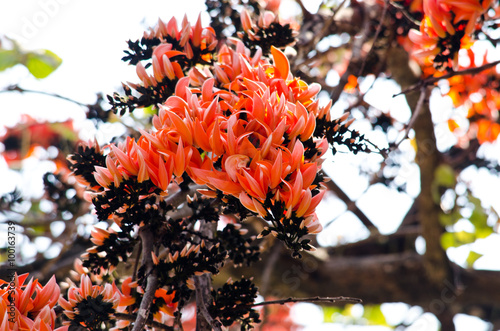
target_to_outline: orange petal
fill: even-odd
[[[290,69],[289,63],[287,58],[282,51],[277,48],[273,46],[271,46],[271,51],[274,62],[275,67],[279,73],[280,77],[285,80],[289,78],[288,77]]]

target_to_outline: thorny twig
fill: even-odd
[[[80,106],[88,108],[92,106],[93,105],[85,104],[83,103],[67,97],[54,93],[42,91],[26,89],[21,87],[17,85],[12,85],[3,90],[0,90],[0,93],[4,93],[16,91],[22,93],[31,93],[44,95],[53,97],[61,99],[66,101],[71,102]]]
[[[476,74],[496,66],[496,65],[500,64],[500,60],[498,60],[493,62],[477,67],[465,69],[460,71],[453,71],[441,76],[433,76],[423,80],[416,84],[411,86],[404,90],[399,93],[392,95],[394,97],[411,92],[420,88],[423,86],[433,85],[435,83],[443,79],[447,79],[455,76],[466,75],[471,75]]]
[[[367,59],[372,52],[373,50],[378,37],[382,29],[383,23],[385,19],[387,13],[388,5],[387,0],[384,4],[383,11],[373,39],[371,47],[364,58],[359,71],[358,76],[361,76],[365,68]]]
[[[396,149],[404,140],[408,138],[409,133],[414,124],[416,119],[420,114],[423,107],[424,102],[427,97],[428,93],[428,91],[425,85],[421,87],[421,91],[416,107],[408,124],[405,131],[405,134],[401,140],[397,143],[393,149]]]
[[[278,300],[265,301],[257,303],[251,305],[251,307],[261,306],[265,305],[278,304],[282,305],[286,303],[309,302],[314,302],[337,303],[362,303],[362,300],[357,298],[347,297],[342,296],[336,297],[322,297],[316,296],[318,297],[298,298],[290,298]]]

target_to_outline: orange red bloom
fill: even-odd
[[[45,286],[42,286],[37,279],[30,279],[28,283],[24,284],[28,278],[28,274],[19,275],[15,274],[13,279],[9,282],[0,279],[0,315],[1,319],[0,328],[1,331],[19,330],[53,331],[55,327],[56,314],[54,310],[54,307],[58,300],[60,293],[60,289],[56,282],[55,276],[52,276]],[[62,328],[58,328],[57,331],[62,331]]]
[[[245,208],[265,218],[271,217],[278,222],[294,218],[296,229],[307,229],[306,233],[315,233],[322,230],[314,212],[322,197],[323,188],[317,178],[322,162],[321,156],[329,149],[326,138],[314,138],[317,120],[330,121],[331,102],[321,107],[316,97],[321,88],[319,84],[308,84],[292,75],[287,57],[279,48],[270,47],[271,60],[266,59],[258,49],[253,54],[239,39],[229,39],[232,46],[222,45],[215,57],[215,63],[211,66],[192,68],[184,77],[172,59],[189,55],[188,44],[199,45],[211,40],[210,30],[202,30],[199,20],[193,28],[183,20],[182,30],[177,30],[174,19],[167,24],[160,23],[150,34],[163,37],[165,41],[153,49],[153,76],[148,76],[143,67],[138,67],[138,73],[145,86],[166,77],[178,79],[174,95],[158,106],[160,111],[152,119],[153,131],[142,131],[139,140],[129,138],[123,143],[109,145],[105,166],[95,166],[94,178],[98,184],[97,191],[105,192],[129,179],[139,182],[150,181],[166,195],[172,182],[181,184],[186,173],[197,184],[205,185],[215,193],[204,192],[211,196],[219,194],[232,196],[238,199]],[[276,18],[269,11],[259,18],[260,25],[267,27]],[[242,13],[243,27],[254,28],[248,14]],[[167,34],[185,48],[183,52],[174,50]],[[93,240],[100,242],[106,234],[95,232]],[[278,205],[284,210],[276,214]]]
[[[482,1],[478,0],[423,0],[423,5],[424,17],[421,23],[419,31],[414,29],[410,30],[408,36],[415,45],[414,55],[420,58],[433,57],[440,67],[447,64],[447,59],[451,60],[453,66],[457,66],[458,49],[462,48],[466,48],[470,46],[468,39],[477,28],[479,17],[487,11],[494,2],[491,0],[486,0]]]
[[[470,124],[468,130],[468,137],[476,137],[481,144],[485,142],[492,142],[496,140],[500,132],[500,125],[498,122],[498,110],[500,107],[500,94],[498,90],[499,86],[499,75],[495,68],[491,68],[474,75],[466,75],[454,76],[448,79],[449,89],[446,95],[450,97],[453,103],[454,107],[465,107]],[[476,60],[475,53],[471,50],[467,50],[466,56],[464,52],[464,59],[468,59],[469,66],[459,67],[463,70],[473,67]],[[452,119],[449,120],[450,131],[457,131],[460,126]],[[483,63],[486,63],[486,53],[483,58]]]
[[[113,315],[120,303],[120,293],[110,283],[104,286],[92,285],[90,278],[86,275],[81,275],[80,282],[80,287],[71,287],[68,291],[68,300],[64,299],[63,297],[59,298],[59,305],[65,310],[64,313],[72,322],[63,322],[68,325],[73,324],[85,327],[91,330],[95,330],[100,329],[101,324],[111,319]]]

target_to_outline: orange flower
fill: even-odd
[[[166,195],[172,180],[180,184],[185,173],[197,184],[206,185],[212,190],[236,197],[248,209],[266,218],[272,216],[274,222],[294,221],[296,231],[303,219],[303,227],[317,233],[320,227],[314,214],[324,189],[316,179],[322,163],[321,157],[328,149],[328,140],[314,138],[317,120],[330,121],[331,101],[321,108],[316,97],[322,87],[318,84],[308,84],[292,75],[287,57],[279,48],[271,47],[272,61],[267,60],[258,49],[252,57],[251,52],[239,39],[229,39],[234,47],[220,46],[214,66],[191,70],[185,78],[178,75],[171,59],[189,54],[186,47],[182,55],[165,42],[153,50],[153,69],[156,79],[179,77],[174,94],[159,106],[159,113],[152,118],[154,129],[148,132],[140,130],[142,136],[136,141],[130,138],[118,145],[110,144],[105,166],[96,166],[94,176],[101,192],[117,187],[124,181],[134,180],[140,183],[149,180]],[[201,30],[199,23],[192,29],[184,19],[180,32],[172,19],[167,25],[160,23],[154,34],[168,35],[176,39],[181,46],[198,44],[197,36]],[[258,25],[268,27],[276,18],[269,12],[260,16]],[[92,240],[100,243],[107,234],[97,229]],[[144,83],[153,83],[140,65],[138,71]],[[246,12],[242,16],[244,28],[254,28]],[[204,191],[211,197],[217,193]],[[342,116],[338,124],[348,119]]]
[[[158,38],[164,41],[167,41],[155,47],[152,56],[152,75],[148,74],[144,66],[139,61],[136,66],[136,71],[143,84],[146,88],[150,86],[156,87],[158,83],[163,82],[165,78],[171,81],[176,81],[184,76],[183,67],[177,61],[181,58],[194,61],[193,65],[200,62],[204,63],[208,63],[213,59],[211,54],[215,49],[218,42],[212,28],[203,28],[201,24],[201,16],[199,16],[197,22],[192,27],[185,16],[179,30],[174,16],[166,25],[162,20],[159,20],[157,26],[148,33],[144,33],[146,39]],[[128,83],[130,86],[137,89],[137,85]],[[173,49],[174,44],[178,45],[180,49]],[[195,54],[200,54],[198,58],[194,58]]]
[[[143,138],[159,148],[158,153],[170,153],[166,144],[161,145],[159,141],[179,142],[176,155],[180,160],[184,159],[182,151],[192,151],[186,170],[194,181],[239,198],[245,207],[265,217],[268,213],[263,205],[269,193],[285,204],[288,218],[294,212],[299,217],[307,217],[313,214],[319,199],[312,196],[311,190],[319,188],[313,182],[320,167],[320,157],[327,149],[327,141],[317,140],[314,145],[318,152],[305,159],[303,142],[311,139],[316,123],[316,118],[327,116],[330,104],[323,108],[313,99],[320,90],[319,84],[309,85],[290,76],[287,57],[276,48],[272,48],[274,65],[260,61],[254,61],[257,65],[251,66],[251,60],[244,54],[225,56],[232,53],[229,49],[221,50],[222,65],[215,67],[216,77],[204,81],[199,95],[189,90],[168,99],[153,122],[157,131],[153,134],[143,133]],[[239,91],[236,97],[231,93],[215,89],[216,81],[226,85],[231,81],[235,91]],[[221,158],[221,170],[215,169],[212,163]],[[202,156],[198,149],[204,150],[207,154]],[[234,68],[226,73],[222,68]]]
[[[481,1],[479,0],[423,0],[423,10],[425,15],[421,23],[419,31],[413,29],[409,32],[408,37],[416,46],[413,54],[419,58],[433,57],[439,54],[440,57],[436,67],[441,68],[447,65],[447,61],[450,60],[455,68],[458,64],[457,57],[459,48],[466,48],[470,47],[469,37],[471,36],[476,28],[478,18],[487,11],[489,7],[493,4],[492,0]]]
[[[11,282],[0,280],[0,316],[2,320],[0,327],[0,331],[19,330],[38,330],[42,331],[49,330],[54,330],[56,314],[54,310],[54,307],[58,300],[60,293],[60,289],[55,280],[55,276],[52,276],[45,286],[41,286],[36,279],[31,279],[25,286],[24,284],[29,274],[24,274],[19,276],[15,274]],[[56,330],[61,331],[62,327]]]
[[[499,85],[498,83],[499,75],[495,68],[491,68],[474,75],[462,75],[449,78],[448,81],[450,87],[447,95],[452,99],[454,107],[465,107],[468,112],[467,116],[471,122],[467,132],[456,130],[457,125],[455,121],[450,119],[448,122],[450,131],[471,137],[477,137],[480,143],[487,142],[492,142],[496,140],[499,133],[498,129],[500,125],[497,123],[498,119],[498,110],[500,106],[500,92],[498,92]],[[464,59],[468,59],[469,66],[459,67],[460,70],[465,70],[475,66],[476,58],[472,48],[462,55]],[[482,62],[487,63],[487,54],[484,54]]]
[[[168,295],[166,290],[162,288],[156,290],[155,294],[155,298],[153,302],[153,304],[159,304],[158,300],[159,301],[163,301],[164,303],[160,305],[159,306],[159,310],[155,315],[154,313],[154,318],[158,320],[161,320],[161,315],[160,311],[170,316],[174,316],[174,313],[177,309],[178,304],[177,302],[173,302],[175,296],[175,292],[169,294]]]
[[[75,287],[71,287],[68,291],[68,300],[65,300],[63,297],[59,298],[59,305],[65,310],[64,313],[72,322],[64,322],[64,324],[76,325],[86,327],[91,330],[95,330],[100,329],[102,323],[114,318],[113,315],[120,303],[120,292],[109,283],[104,286],[92,285],[90,278],[86,275],[81,275],[79,288]]]

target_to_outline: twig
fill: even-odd
[[[61,99],[78,105],[84,107],[88,108],[92,105],[82,103],[73,99],[59,95],[59,94],[42,91],[26,89],[21,87],[17,85],[10,85],[12,86],[8,86],[5,90],[0,90],[0,93],[3,93],[16,91],[22,93],[32,93],[44,95],[53,97]]]
[[[346,297],[342,296],[336,297],[322,297],[316,296],[318,297],[298,298],[290,298],[278,300],[265,301],[257,303],[251,305],[251,307],[261,306],[265,305],[278,304],[282,305],[286,303],[309,302],[317,302],[340,303],[342,302],[347,303],[362,303],[362,300],[358,298]]]
[[[340,199],[346,204],[348,210],[358,217],[358,218],[368,229],[372,234],[380,234],[377,228],[370,220],[357,206],[355,202],[351,200],[343,190],[332,180],[328,181],[325,184],[329,190],[333,191],[337,196]]]
[[[417,27],[421,26],[421,22],[418,20],[412,17],[410,13],[405,9],[403,5],[398,3],[394,1],[389,1],[390,4],[394,7],[401,11],[405,17]]]
[[[137,253],[134,265],[133,273],[132,277],[132,281],[135,281],[137,277],[137,273],[139,264],[139,257],[141,256],[142,252],[142,245],[138,245]]]
[[[397,143],[393,149],[397,149],[402,142],[406,139],[408,138],[409,133],[415,122],[416,118],[420,115],[424,101],[427,97],[428,91],[425,85],[421,87],[421,92],[414,112],[413,113],[411,118],[406,128],[404,137]]]
[[[202,315],[202,316],[212,329],[212,330],[216,330],[221,331],[221,324],[219,320],[214,320],[208,311],[206,305],[207,295],[206,291],[210,296],[210,292],[209,288],[210,284],[210,279],[208,274],[204,274],[199,276],[194,277],[195,285],[196,300],[197,312]],[[199,327],[197,320],[197,331]]]
[[[360,33],[358,38],[354,38],[352,46],[352,56],[350,61],[345,71],[340,78],[339,82],[335,89],[331,93],[330,97],[334,103],[338,101],[343,91],[345,86],[348,82],[348,78],[352,73],[355,65],[359,64],[361,56],[362,47],[366,40],[369,32],[370,26],[370,22],[368,13],[364,13],[364,19],[362,29]],[[364,6],[362,10],[366,10]]]
[[[332,8],[332,22],[333,20],[334,19],[336,15],[344,5],[347,1],[348,0],[344,0],[333,10]]]
[[[392,95],[394,97],[411,92],[425,86],[431,85],[443,79],[447,79],[456,76],[474,74],[476,74],[496,66],[496,65],[500,64],[500,60],[498,60],[493,62],[477,67],[465,69],[460,71],[453,71],[449,73],[442,76],[437,77],[433,76],[423,80],[416,84],[404,90],[399,93]]]
[[[371,54],[373,50],[378,37],[382,29],[383,23],[387,14],[388,4],[385,0],[382,14],[374,36],[373,39],[370,49],[364,57],[359,71],[358,76],[361,76],[365,68],[367,60],[370,54]]]
[[[195,193],[196,193],[198,189],[202,189],[207,187],[204,185],[193,185],[189,187],[189,190],[180,190],[165,198],[164,200],[168,205],[177,206],[186,201],[186,197]]]
[[[174,329],[173,327],[163,324],[159,322],[148,319],[146,322],[146,325],[156,328],[169,331],[173,331]],[[126,320],[133,322],[137,319],[137,315],[135,314],[115,313],[113,314],[117,319]]]
[[[282,246],[281,242],[277,241],[276,242],[272,248],[271,252],[268,259],[267,259],[265,267],[262,274],[262,279],[260,288],[259,292],[263,295],[266,295],[267,291],[269,285],[272,272],[280,255],[281,249],[282,251]]]
[[[297,4],[300,6],[303,16],[303,20],[305,21],[310,19],[312,15],[305,7],[302,1],[303,0],[296,0]]]

